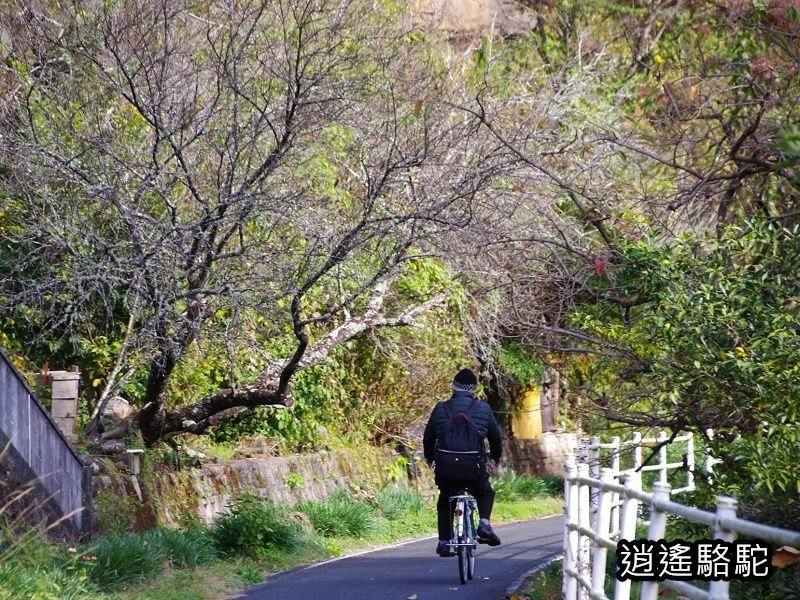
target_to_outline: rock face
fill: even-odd
[[[493,32],[502,36],[519,35],[533,30],[537,22],[536,13],[519,3],[512,0],[414,0],[412,7],[415,25],[425,29],[447,32],[460,37],[475,37]]]

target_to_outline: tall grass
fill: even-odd
[[[143,541],[151,547],[159,548],[165,559],[172,567],[179,568],[195,567],[213,562],[217,556],[213,538],[208,530],[204,528],[192,528],[185,531],[171,528],[157,528],[142,534]]]
[[[162,573],[165,555],[163,547],[139,534],[110,537],[102,539],[91,551],[92,555],[96,557],[90,570],[90,578],[103,589],[110,589],[157,576]]]
[[[326,537],[336,536],[357,538],[366,536],[376,529],[376,513],[373,507],[351,497],[345,491],[335,492],[328,500],[322,502],[304,501],[295,504],[295,510],[303,513],[308,516],[317,533]]]
[[[207,530],[193,529],[185,531],[169,528],[157,528],[147,532],[103,538],[97,544],[86,551],[90,560],[89,576],[101,589],[113,589],[135,582],[143,581],[160,575],[165,567],[180,568],[194,567],[212,562],[217,556],[211,536]]]

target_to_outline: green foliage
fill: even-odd
[[[527,476],[510,471],[498,476],[493,476],[491,482],[498,501],[510,501],[552,496],[557,497],[563,494],[563,479],[552,476]]]
[[[252,586],[262,582],[264,578],[263,574],[257,566],[245,563],[236,567],[235,572],[242,582],[248,586]]]
[[[83,599],[87,600],[100,597],[98,591],[87,579],[83,573],[67,571],[59,568],[38,566],[29,570],[14,562],[2,562],[0,566],[0,600],[28,600],[34,598],[41,600],[74,600]]]
[[[374,508],[354,498],[345,492],[341,491],[334,494],[324,502],[302,501],[295,506],[295,510],[306,514],[312,523],[316,532],[323,536],[328,537],[334,536],[359,538],[367,535],[375,529],[376,525]]]
[[[387,469],[387,478],[389,482],[401,482],[407,479],[408,475],[408,470],[409,460],[403,456],[397,456],[392,464]]]
[[[628,262],[619,279],[630,282],[630,293],[649,300],[630,313],[629,322],[585,312],[579,317],[581,326],[616,347],[626,347],[636,359],[600,357],[586,365],[587,374],[604,393],[611,413],[658,422],[678,430],[689,427],[698,433],[713,427],[715,435],[710,444],[714,455],[724,460],[714,469],[718,490],[737,495],[745,492],[797,494],[800,484],[794,458],[800,450],[800,434],[793,425],[798,417],[800,390],[800,330],[797,326],[797,309],[800,296],[800,284],[795,275],[800,259],[800,231],[796,228],[782,228],[770,222],[754,223],[747,227],[730,227],[719,240],[686,238],[670,247],[657,248],[638,243],[624,250]]]
[[[544,372],[544,365],[536,353],[514,342],[506,342],[500,348],[499,365],[506,373],[510,375],[521,385],[528,388],[538,385]]]
[[[211,532],[217,549],[224,555],[257,557],[276,550],[289,553],[299,550],[306,542],[306,537],[300,525],[287,517],[286,509],[256,496],[242,494],[235,498],[227,513],[217,518],[212,525]]]
[[[328,442],[325,432],[330,428],[333,433],[345,433],[359,426],[358,422],[346,416],[345,409],[350,403],[347,395],[342,386],[348,375],[340,363],[333,360],[302,371],[297,374],[293,386],[294,408],[290,411],[279,408],[261,407],[226,421],[212,432],[212,438],[219,443],[234,443],[242,437],[258,434],[268,439],[278,440],[282,451],[304,451],[326,446]]]
[[[784,160],[774,166],[774,170],[787,169],[791,169],[794,173],[793,180],[796,184],[800,184],[800,169],[797,168],[800,164],[800,127],[796,126],[792,126],[783,131],[775,146],[782,156]]]
[[[293,490],[299,487],[302,487],[306,485],[306,482],[304,477],[298,473],[293,472],[289,472],[285,477],[285,482],[288,488]]]
[[[232,444],[244,436],[257,434],[279,442],[279,451],[301,451],[334,445],[339,440],[358,442],[371,438],[379,442],[401,436],[409,425],[426,417],[435,402],[448,393],[448,384],[457,366],[471,362],[467,353],[469,345],[464,329],[458,319],[464,288],[456,283],[440,262],[420,259],[409,263],[396,285],[400,304],[416,302],[447,289],[448,308],[432,311],[420,318],[421,328],[388,328],[350,341],[333,351],[326,362],[299,372],[293,380],[292,395],[296,403],[292,411],[266,407],[258,408],[226,421],[210,434],[216,442]],[[399,305],[386,310],[401,310]]]
[[[131,516],[133,513],[133,508],[131,500],[128,496],[118,494],[113,491],[105,490],[97,494],[93,499],[96,506],[100,530],[106,535],[112,536],[117,535],[121,535],[131,530]]]

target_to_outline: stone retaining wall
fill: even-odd
[[[224,511],[232,498],[241,493],[248,493],[289,505],[301,500],[323,500],[339,489],[373,490],[392,483],[414,486],[428,494],[434,487],[429,471],[421,469],[418,479],[409,480],[406,467],[399,455],[390,450],[367,447],[362,451],[342,450],[306,455],[245,459],[203,464],[199,467],[174,471],[155,465],[144,465],[144,479],[126,475],[94,477],[94,496],[98,515],[95,533],[111,533],[113,519],[121,531],[127,526],[142,530],[158,525],[175,525],[188,518],[199,519],[207,524]]]
[[[504,454],[510,467],[519,473],[530,475],[554,475],[564,477],[564,463],[568,454],[575,451],[577,444],[577,435],[568,433],[547,433],[543,434],[541,438],[535,439],[513,439],[504,441]]]
[[[341,450],[294,456],[243,459],[214,463],[205,463],[196,468],[186,468],[176,471],[159,464],[145,464],[143,479],[125,475],[93,477],[96,514],[94,534],[120,532],[131,529],[143,530],[159,525],[176,525],[187,519],[198,519],[207,524],[226,510],[231,499],[241,493],[248,493],[289,505],[301,500],[323,500],[340,489],[369,492],[389,484],[411,485],[430,497],[435,491],[432,473],[416,456],[416,477],[409,477],[406,461],[390,449],[365,446],[364,450]],[[576,447],[577,441],[575,434],[546,433],[540,439],[514,439],[505,441],[504,453],[507,466],[517,472],[532,475],[546,474],[562,476],[565,456]]]

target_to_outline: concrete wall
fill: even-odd
[[[87,529],[90,518],[88,512],[82,510],[86,499],[84,465],[42,405],[37,400],[24,379],[15,369],[6,355],[0,350],[0,451],[10,440],[10,446],[0,463],[3,470],[5,493],[15,485],[36,480],[41,491],[40,498],[52,498],[49,502],[53,519],[75,512],[67,521],[76,535]]]

